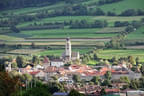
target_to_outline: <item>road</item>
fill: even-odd
[[[26,38],[23,40],[15,40],[18,41],[26,42],[29,41],[27,42],[41,41],[64,41],[67,39],[65,38]],[[109,41],[112,39],[110,38],[71,38],[71,41]]]

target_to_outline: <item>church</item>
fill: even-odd
[[[69,37],[67,37],[66,40],[65,51],[62,55],[62,57],[65,61],[66,62],[73,61],[79,59],[80,59],[80,57],[79,52],[73,52],[72,49],[71,42]]]

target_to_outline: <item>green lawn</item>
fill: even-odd
[[[120,58],[118,57],[123,57],[130,56],[130,55],[135,57],[139,57],[140,59],[140,61],[144,61],[144,50],[100,50],[98,54],[98,55],[100,58],[104,58],[109,59],[115,56],[115,57]]]

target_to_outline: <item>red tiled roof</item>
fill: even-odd
[[[112,74],[128,74],[130,72],[126,71],[112,71]]]
[[[92,68],[86,65],[71,65],[70,67],[74,70],[80,69],[83,70],[90,70]]]
[[[30,75],[35,75],[41,71],[33,71],[28,73],[32,74]]]
[[[115,93],[120,91],[120,89],[105,89],[106,93]]]
[[[49,61],[48,57],[45,56],[43,62],[44,63],[49,63]]]
[[[64,68],[59,68],[52,66],[48,66],[45,70],[45,72],[57,72],[64,71]]]

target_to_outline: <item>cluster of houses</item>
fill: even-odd
[[[93,85],[85,84],[84,86],[80,86],[74,84],[76,83],[73,81],[73,75],[79,75],[81,80],[89,81],[95,76],[100,76],[101,80],[103,80],[105,75],[107,71],[110,71],[112,74],[112,80],[119,80],[121,76],[126,76],[131,79],[137,79],[141,77],[141,74],[139,73],[135,73],[128,68],[124,62],[124,64],[120,64],[113,66],[109,65],[97,66],[92,66],[84,65],[72,64],[69,66],[64,66],[64,62],[57,60],[55,60],[49,61],[47,57],[46,56],[43,62],[43,65],[38,65],[34,66],[30,64],[27,65],[23,68],[19,68],[16,70],[22,74],[29,74],[45,82],[52,81],[54,81],[53,77],[56,76],[57,76],[57,81],[60,82],[65,82],[66,84],[65,86],[68,90],[75,89],[82,93],[88,94],[92,96],[100,96],[100,92],[103,87],[97,85]],[[112,84],[112,88],[109,88],[105,87],[107,93],[119,94],[121,96],[125,96],[126,92],[135,92],[134,90],[127,90],[121,91],[120,88],[122,88],[127,83],[113,82]],[[8,72],[16,69],[12,69],[10,65],[6,68]],[[144,96],[142,95],[135,95],[138,96]],[[132,95],[128,95],[126,96],[130,96]],[[63,93],[59,93],[61,94]],[[132,93],[128,93],[130,94]],[[60,96],[62,95],[58,95]]]
[[[54,81],[53,77],[56,76],[57,76],[57,81],[60,82],[65,82],[66,84],[65,86],[68,90],[75,89],[82,93],[88,94],[92,96],[100,96],[100,92],[103,87],[97,85],[93,85],[85,84],[84,86],[80,86],[73,84],[75,83],[73,80],[73,75],[79,75],[81,80],[88,81],[89,81],[95,76],[99,76],[103,81],[105,75],[107,71],[110,71],[112,74],[112,80],[119,80],[121,76],[126,76],[131,79],[137,79],[141,77],[141,74],[139,73],[135,73],[132,71],[127,67],[125,62],[122,63],[114,66],[110,65],[94,66],[83,65],[77,64],[72,64],[68,66],[64,66],[65,63],[71,61],[69,60],[74,60],[79,59],[79,53],[77,52],[71,52],[71,45],[70,40],[68,37],[66,40],[66,46],[65,53],[62,54],[63,59],[59,59],[51,60],[51,61],[46,57],[44,58],[43,63],[42,65],[38,65],[34,66],[30,64],[26,65],[24,68],[12,69],[10,63],[8,67],[6,67],[7,72],[8,71],[17,70],[19,73],[24,74],[29,74],[33,76],[34,77],[38,78],[43,81],[46,82],[50,81]],[[119,96],[126,96],[126,94],[130,94],[133,92],[137,93],[136,92],[132,90],[126,90],[122,91],[119,89],[127,83],[125,83],[116,82],[112,84],[112,88],[109,88],[105,87],[106,91],[106,93],[110,93],[119,94]],[[54,96],[63,96],[67,96],[65,92],[65,95],[62,93],[55,93]],[[139,92],[143,94],[144,94],[144,92],[137,91]],[[137,96],[144,96],[144,95],[135,95]],[[128,96],[135,96],[133,95],[127,95]],[[126,92],[131,92],[129,93]]]

